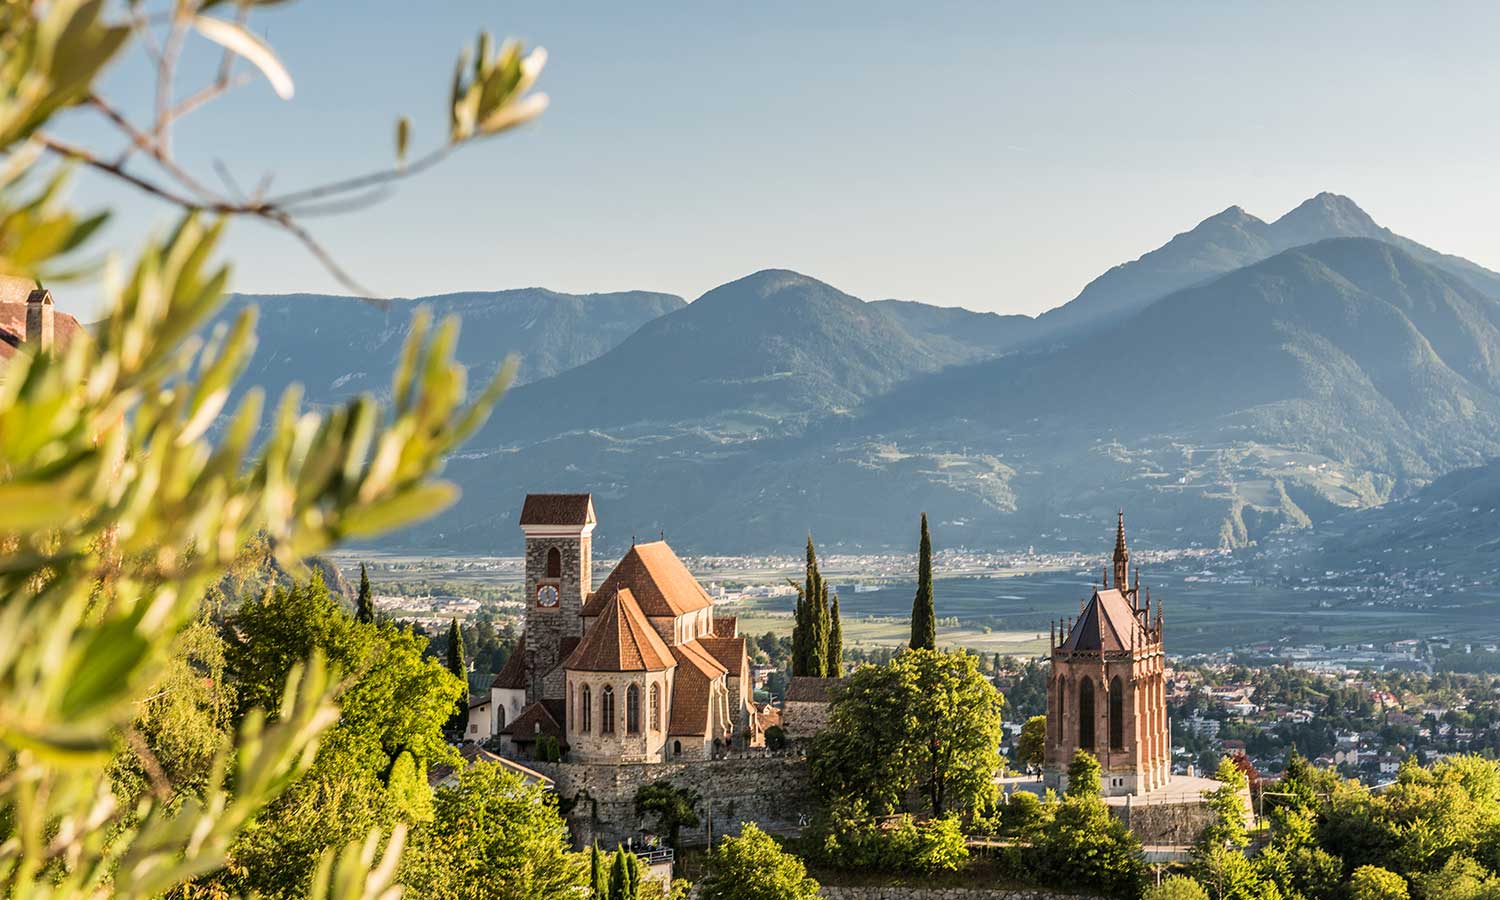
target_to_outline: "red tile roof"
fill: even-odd
[[[784,700],[794,702],[809,702],[826,703],[831,702],[833,688],[842,683],[843,679],[805,676],[794,676],[788,682]]]
[[[594,523],[595,519],[590,493],[575,494],[528,494],[524,501],[519,521],[519,525],[584,525]]]
[[[746,638],[740,637],[724,637],[714,636],[699,638],[697,642],[718,662],[727,670],[728,674],[738,677],[744,670],[747,664]]]
[[[703,737],[709,734],[711,684],[716,678],[725,674],[726,670],[696,641],[673,646],[672,650],[679,664],[674,677],[671,712],[668,735]]]
[[[499,673],[495,677],[491,685],[492,688],[507,689],[519,689],[524,690],[527,686],[527,681],[525,667],[525,640],[524,635],[518,642]]]
[[[0,360],[14,356],[25,342],[27,303],[23,302],[0,302]],[[56,348],[64,348],[78,335],[87,335],[86,331],[74,316],[56,310],[54,314],[53,339]]]
[[[733,637],[737,636],[737,617],[733,616],[722,616],[716,615],[714,620],[713,629],[714,635],[718,637]]]
[[[608,595],[596,620],[564,663],[564,668],[571,671],[612,672],[643,671],[662,671],[675,666],[672,651],[646,619],[629,589],[621,589]]]
[[[1079,618],[1059,648],[1065,651],[1115,652],[1132,650],[1145,642],[1140,620],[1131,604],[1117,588],[1095,591]]]
[[[563,730],[559,723],[564,713],[562,701],[536,701],[524,708],[511,723],[501,730],[501,734],[510,734],[514,743],[529,743],[535,741],[540,735],[549,735],[561,741],[563,737]]]
[[[584,617],[598,615],[611,594],[620,589],[629,589],[646,617],[674,617],[712,606],[712,600],[664,540],[632,546],[595,593],[590,596],[581,613]]]

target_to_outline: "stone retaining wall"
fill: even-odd
[[[528,762],[529,766],[555,780],[557,795],[572,806],[567,817],[574,839],[582,846],[597,840],[602,846],[612,846],[635,836],[642,823],[633,806],[637,788],[661,779],[695,791],[704,799],[699,805],[700,828],[682,830],[682,842],[689,845],[706,843],[710,827],[714,836],[737,833],[744,822],[755,822],[770,831],[796,826],[800,817],[813,813],[815,803],[806,760],[797,756],[731,757],[720,760],[618,765],[563,762],[555,763]]]

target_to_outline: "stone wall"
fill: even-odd
[[[828,900],[1095,900],[1087,895],[1068,894],[1052,892],[1042,888],[965,888],[898,886],[864,886],[852,887],[824,885],[820,894]]]
[[[567,762],[551,763],[530,762],[526,764],[555,780],[557,795],[571,808],[567,816],[574,839],[581,845],[596,841],[607,847],[636,836],[642,824],[633,807],[637,788],[661,779],[698,792],[704,800],[699,804],[700,828],[682,831],[683,844],[704,844],[711,826],[714,836],[738,832],[743,823],[752,821],[770,828],[797,825],[799,817],[813,813],[814,802],[806,760],[796,756],[757,755],[704,761],[616,765]]]
[[[796,740],[810,740],[827,726],[832,706],[830,702],[786,701],[782,707],[782,728],[788,738]]]

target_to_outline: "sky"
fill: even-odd
[[[276,50],[296,81],[296,97],[284,103],[259,79],[181,122],[174,141],[178,159],[213,182],[217,162],[245,187],[268,175],[284,190],[390,165],[396,116],[411,115],[415,153],[442,139],[453,59],[481,28],[549,50],[539,86],[553,102],[537,123],[463,149],[435,170],[404,182],[376,208],[306,222],[337,260],[380,297],[538,286],[570,292],[652,289],[694,298],[715,286],[763,268],[793,268],[867,300],[894,297],[996,312],[1034,314],[1068,301],[1091,279],[1233,204],[1269,220],[1323,189],[1349,195],[1383,225],[1429,245],[1500,270],[1500,219],[1490,210],[1500,192],[1500,3],[893,3],[883,2],[629,3],[303,0],[258,11],[250,23]],[[293,239],[260,223],[237,223],[230,235],[237,291],[346,293]],[[85,175],[73,195],[83,205],[116,208],[108,239],[124,248],[171,226],[172,210],[132,190]],[[139,60],[112,70],[104,93],[119,105],[149,114],[152,87]],[[115,139],[84,113],[72,113],[64,134],[110,147]],[[184,62],[184,91],[204,80],[215,57],[203,48]]]

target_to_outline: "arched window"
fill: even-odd
[[[591,689],[586,684],[581,691],[581,731],[587,733],[591,731],[592,710],[591,697]]]
[[[546,566],[546,577],[551,578],[560,578],[561,574],[561,555],[558,547],[553,547],[548,550]]]
[[[504,705],[502,704],[497,707],[496,712],[497,719],[496,726],[496,730],[497,732],[503,729],[506,724],[506,711]]]
[[[1085,676],[1080,683],[1078,708],[1079,722],[1079,748],[1093,752],[1095,745],[1095,715],[1094,690],[1091,679]]]
[[[640,693],[638,685],[632,684],[627,688],[626,697],[626,729],[628,734],[637,734],[640,730]]]
[[[1124,693],[1120,677],[1114,677],[1110,684],[1109,709],[1109,727],[1110,749],[1115,750],[1124,750],[1124,710],[1123,703]]]
[[[1056,693],[1058,705],[1057,716],[1057,739],[1061,744],[1065,733],[1067,688],[1065,676],[1059,675],[1057,682]]]
[[[650,707],[649,711],[650,717],[650,727],[653,732],[661,730],[660,685],[653,683],[650,688]]]
[[[674,740],[673,745],[673,752],[674,756],[680,756],[682,748],[680,740]]]
[[[601,726],[601,734],[613,734],[615,730],[615,702],[613,688],[610,684],[603,688],[601,695],[601,708],[600,712]]]

